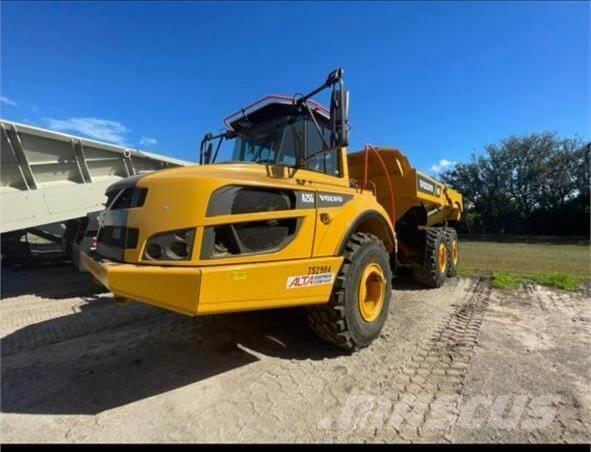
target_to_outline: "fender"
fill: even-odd
[[[357,217],[348,229],[346,233],[343,237],[338,248],[339,255],[343,254],[346,244],[351,236],[356,232],[360,224],[369,219],[376,219],[383,230],[383,234],[388,237],[392,244],[394,252],[396,252],[397,246],[395,234],[388,222],[381,213],[375,210],[368,210]]]

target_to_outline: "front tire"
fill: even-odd
[[[308,317],[310,327],[323,339],[350,351],[355,351],[367,346],[378,337],[387,318],[391,295],[391,284],[392,274],[389,262],[389,256],[383,244],[375,235],[367,233],[354,233],[346,244],[343,264],[336,278],[331,298],[327,304],[309,308]]]

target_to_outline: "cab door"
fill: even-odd
[[[329,256],[335,254],[333,243],[338,242],[344,233],[345,223],[351,215],[345,209],[354,198],[357,190],[350,187],[347,169],[346,154],[346,148],[336,148],[321,152],[319,150],[325,149],[330,139],[330,131],[324,127],[320,127],[323,137],[318,133],[318,127],[308,120],[304,129],[305,135],[306,170],[299,171],[298,176],[306,184],[314,188],[315,192],[316,222],[316,227],[314,235],[313,256]]]

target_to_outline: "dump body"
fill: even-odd
[[[374,190],[378,201],[393,217],[397,221],[404,217],[413,207],[424,209],[426,216],[425,226],[431,226],[449,221],[459,221],[463,208],[463,202],[461,194],[441,183],[419,172],[412,167],[407,157],[399,150],[395,148],[380,148],[373,152],[368,152],[367,179],[367,188]],[[348,154],[349,176],[362,185],[366,177],[365,162],[366,156],[364,151]],[[390,195],[390,186],[394,200],[393,213]],[[382,165],[381,160],[385,164],[385,170]]]

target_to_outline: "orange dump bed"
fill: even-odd
[[[352,153],[348,155],[349,175],[363,186],[366,180],[366,189],[374,190],[379,203],[391,214],[392,209],[391,192],[394,199],[394,218],[398,221],[410,208],[423,205],[428,214],[428,227],[446,220],[455,221],[459,220],[463,207],[462,195],[444,184],[433,179],[419,172],[411,166],[408,158],[397,149],[393,148],[372,148],[371,150]]]

